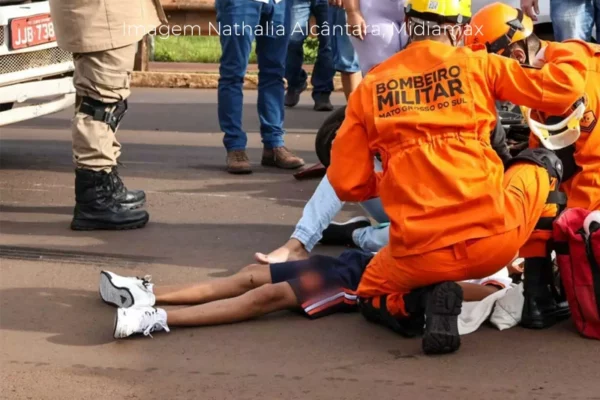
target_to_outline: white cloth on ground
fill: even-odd
[[[467,280],[466,282],[484,285],[493,284],[504,288],[480,301],[470,302],[464,302],[458,320],[458,326],[460,335],[467,335],[477,330],[483,323],[488,320],[501,331],[517,325],[520,321],[524,300],[522,292],[522,284],[518,285],[514,285],[508,274],[507,268],[504,268],[495,274],[486,278],[477,280]]]
[[[479,328],[489,317],[497,300],[504,296],[512,282],[509,276],[507,268],[502,268],[500,271],[488,277],[481,279],[474,279],[463,281],[469,283],[483,285],[493,285],[501,287],[502,289],[480,301],[467,302],[463,302],[461,313],[458,319],[458,327],[460,335],[465,335],[473,332]]]
[[[504,330],[515,326],[519,324],[521,320],[524,301],[523,288],[523,284],[522,283],[512,286],[504,295],[504,296],[497,300],[494,310],[490,318],[490,322],[500,330]]]

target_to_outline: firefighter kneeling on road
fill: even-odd
[[[490,144],[490,135],[497,120],[495,100],[503,100],[538,108],[552,114],[563,114],[584,92],[585,63],[581,61],[585,48],[546,49],[546,57],[552,60],[540,69],[524,68],[515,60],[460,46],[471,14],[470,0],[408,0],[406,18],[410,41],[406,48],[372,69],[349,99],[345,120],[333,144],[331,163],[326,174],[341,201],[365,201],[379,195],[391,223],[389,244],[376,255],[367,267],[357,290],[363,314],[369,320],[381,323],[406,336],[423,333],[423,350],[429,354],[454,352],[460,347],[457,322],[462,302],[462,288],[455,282],[489,276],[509,263],[528,239],[546,207],[549,193],[560,184],[563,172],[562,163],[553,152],[543,148],[525,151],[510,161],[505,172],[503,163]],[[382,156],[383,173],[374,173],[373,158],[377,152]],[[422,82],[425,86],[415,88],[415,82]],[[539,62],[543,63],[543,54],[538,54]]]
[[[567,196],[554,196],[555,206],[545,210],[530,239],[520,251],[520,256],[525,258],[524,294],[525,302],[521,324],[528,328],[545,328],[570,315],[568,307],[559,305],[552,290],[554,283],[551,250],[552,223],[564,207],[580,207],[591,211],[600,209],[600,125],[596,122],[600,115],[600,46],[576,40],[566,41],[562,43],[541,41],[533,32],[533,22],[522,11],[498,2],[483,8],[472,17],[471,24],[473,34],[465,38],[466,45],[484,45],[489,52],[512,58],[527,66],[533,65],[538,53],[545,54],[546,61],[550,63],[572,53],[580,54],[581,69],[585,74],[585,95],[580,99],[564,114],[541,113],[536,105],[536,112],[525,108],[526,119],[533,133],[530,137],[530,148],[544,147],[553,150],[562,162],[564,171],[560,189]],[[516,104],[523,103],[517,99]],[[543,100],[548,101],[548,96]]]
[[[75,115],[72,121],[72,145],[74,161],[76,165],[75,191],[76,203],[71,228],[77,230],[110,229],[130,229],[143,227],[149,221],[149,214],[140,208],[145,204],[146,196],[142,190],[128,191],[117,172],[117,161],[121,153],[121,146],[115,135],[119,124],[127,109],[127,100],[130,94],[130,78],[138,42],[146,34],[167,20],[158,0],[127,1],[123,0],[49,0],[58,44],[62,48],[73,53],[75,67],[74,80],[76,95]]]

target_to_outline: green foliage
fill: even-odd
[[[221,50],[219,38],[215,36],[171,36],[167,38],[156,37],[155,42],[155,52],[154,57],[155,61],[168,62],[187,62],[210,63],[220,63]],[[304,62],[307,64],[314,64],[318,50],[318,40],[315,38],[307,38],[304,45],[305,58]],[[255,42],[253,44],[249,62],[256,63]]]
[[[308,37],[304,43],[304,63],[309,64],[315,64],[318,53],[319,45],[318,39],[313,37]]]
[[[221,50],[219,38],[215,36],[207,36],[203,37],[197,36],[171,36],[166,38],[157,37],[155,40],[155,61],[170,62],[187,62],[210,63],[219,63],[221,55]],[[253,49],[250,58],[250,62],[256,62],[256,58],[253,45]]]

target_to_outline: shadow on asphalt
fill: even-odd
[[[100,300],[98,293],[82,290],[39,288],[16,288],[1,290],[0,295],[2,307],[2,317],[0,321],[0,329],[25,332],[40,332],[52,335],[47,340],[51,343],[74,346],[94,346],[114,341],[112,335],[114,323],[115,308],[108,306]],[[25,319],[22,314],[24,310],[28,314]]]
[[[67,215],[71,216],[73,212],[73,207],[61,206],[30,206],[10,205],[0,204],[0,213],[21,213],[28,214],[33,213],[63,215]]]
[[[120,160],[124,165],[120,171],[124,178],[128,176],[158,178],[167,180],[188,179],[206,179],[199,173],[223,171],[222,177],[224,181],[228,179],[237,179],[241,177],[226,173],[225,161],[226,153],[223,147],[162,145],[131,143],[126,143],[122,146],[124,150]],[[67,141],[51,140],[20,140],[2,139],[0,149],[0,170],[33,170],[67,172],[73,172],[71,143]],[[263,174],[287,176],[291,182],[298,182],[293,177],[293,173],[297,170],[285,170],[259,165],[263,149],[249,148],[247,151],[253,165],[253,173],[250,177]],[[299,156],[303,158],[308,165],[318,160],[314,151],[293,151]],[[160,170],[160,177],[155,173]]]
[[[298,181],[292,176],[295,171],[264,167],[258,164],[262,153],[260,149],[248,149],[249,156],[253,162],[254,174],[246,176],[233,175],[226,173],[224,162],[224,152],[221,148],[163,145],[134,144],[125,144],[126,150],[122,159],[124,165],[119,170],[127,186],[129,178],[146,178],[156,180],[159,176],[162,181],[198,181],[200,186],[207,179],[215,179],[215,172],[223,172],[218,183],[207,188],[191,189],[171,189],[164,192],[197,193],[238,193],[244,197],[276,199],[279,204],[295,207],[303,207],[305,202],[309,199],[320,179]],[[0,148],[0,171],[23,170],[51,171],[72,174],[73,170],[70,142],[38,140],[33,148],[30,141],[22,140],[2,140]],[[296,153],[305,159],[308,165],[317,158],[312,152],[301,151]],[[273,177],[272,181],[240,183],[240,179],[256,180],[256,178]]]
[[[183,103],[179,104],[162,104],[132,103],[126,115],[121,124],[120,129],[139,131],[171,131],[203,134],[221,132],[217,116],[217,108],[216,104]],[[299,106],[293,109],[286,109],[284,128],[288,131],[297,134],[314,134],[330,113],[313,111],[311,106]],[[61,129],[69,130],[72,110],[64,111],[52,118],[43,118],[29,120],[13,125],[16,128],[30,128]],[[246,104],[243,109],[243,129],[251,131],[258,131],[260,125],[256,105]]]
[[[164,190],[163,193],[183,193],[192,194],[223,195],[231,198],[239,195],[241,200],[248,197],[259,199],[269,199],[280,205],[291,207],[303,208],[314,192],[314,187],[318,180],[312,183],[303,182],[295,184],[279,181],[259,182],[261,183],[251,182],[247,183],[236,181],[236,182],[213,184],[206,184],[202,188],[194,189],[186,189]]]
[[[292,232],[293,227],[283,225],[263,224],[216,224],[204,223],[170,224],[152,221],[152,216],[147,226],[128,235],[126,242],[121,231],[101,231],[79,232],[70,230],[71,216],[65,213],[72,208],[52,207],[45,208],[36,206],[31,208],[39,213],[65,215],[60,221],[45,222],[17,221],[2,220],[2,235],[12,235],[11,245],[27,249],[36,245],[30,241],[32,236],[54,238],[60,238],[61,244],[48,246],[45,250],[59,250],[65,254],[61,257],[52,254],[52,260],[62,262],[88,263],[85,258],[86,253],[91,263],[105,267],[135,268],[152,263],[198,268],[208,268],[213,269],[211,276],[225,276],[239,271],[242,267],[255,262],[253,256],[256,251],[268,252],[283,244]],[[344,250],[340,247],[318,246],[314,253],[338,255]],[[18,212],[26,214],[32,213],[29,207],[20,207],[2,206],[2,212]],[[19,259],[43,261],[50,258],[46,253],[34,258],[28,251]],[[93,244],[83,244],[82,240],[95,239]],[[140,255],[145,257],[137,262],[131,259]],[[233,246],[247,251],[231,251]]]

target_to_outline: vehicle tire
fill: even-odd
[[[319,129],[316,136],[315,145],[316,154],[320,162],[326,167],[328,167],[330,163],[330,155],[332,143],[345,117],[346,106],[343,106],[330,114]]]
[[[329,115],[317,132],[315,143],[315,148],[318,159],[325,167],[329,167],[330,159],[331,146],[339,128],[344,120],[346,106],[336,110]],[[513,156],[517,154],[528,146],[529,129],[527,125],[522,123],[522,115],[517,112],[503,111],[498,110],[501,121],[507,130],[507,138],[510,151]]]
[[[12,109],[14,103],[2,103],[4,104],[0,104],[0,112],[7,111],[11,109]]]
[[[554,36],[553,27],[551,23],[545,23],[543,24],[538,24],[534,26],[534,32],[540,39],[548,41],[553,41],[555,40]]]

